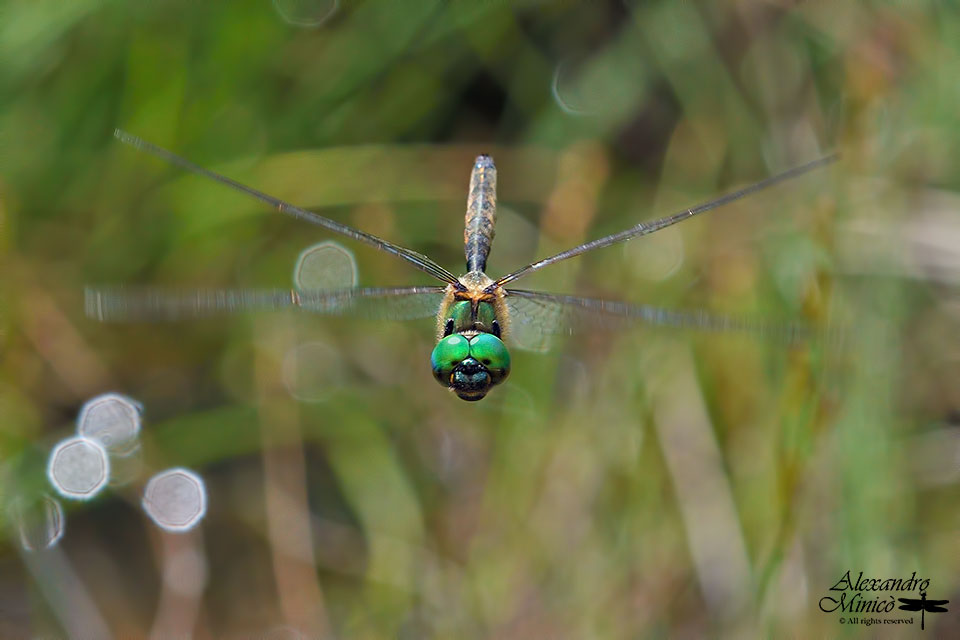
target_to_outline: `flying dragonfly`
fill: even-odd
[[[293,307],[328,315],[351,313],[393,319],[436,317],[437,342],[430,357],[433,377],[463,400],[477,401],[508,377],[512,358],[504,342],[519,334],[547,336],[580,328],[642,323],[712,330],[762,331],[770,327],[697,311],[685,312],[604,299],[564,295],[507,287],[520,279],[549,266],[586,253],[655,232],[829,164],[838,157],[830,154],[685,210],[602,237],[539,260],[494,279],[486,274],[486,264],[494,237],[497,199],[497,170],[490,155],[478,155],[471,170],[464,229],[466,272],[458,277],[427,256],[294,205],[199,166],[182,157],[119,129],[114,136],[120,141],[188,171],[213,180],[270,205],[278,211],[391,254],[439,281],[443,285],[384,288],[332,288],[313,285],[324,280],[326,252],[305,253],[300,262],[312,275],[295,280],[294,289],[224,289],[183,292],[115,287],[88,287],[85,292],[86,314],[101,321],[174,320],[184,318]]]

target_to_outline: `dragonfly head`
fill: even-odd
[[[474,401],[482,399],[492,387],[504,381],[510,372],[510,355],[504,343],[496,336],[490,333],[479,332],[472,336],[459,333],[454,333],[445,337],[438,342],[431,355],[431,361],[434,378],[441,384],[453,390],[462,400]]]

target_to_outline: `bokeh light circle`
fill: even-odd
[[[321,26],[336,14],[339,8],[339,0],[272,0],[274,8],[284,21],[294,26],[313,28]]]
[[[63,536],[65,529],[65,518],[63,509],[60,503],[51,497],[46,495],[29,505],[27,500],[19,499],[12,504],[13,518],[17,525],[22,548],[29,552],[41,551],[55,546]]]
[[[82,437],[74,437],[62,441],[56,445],[50,453],[48,467],[48,477],[55,490],[63,496],[71,499],[86,500],[95,496],[107,483],[110,471],[107,451],[95,440]]]
[[[174,532],[186,531],[194,527],[206,514],[206,491],[204,482],[195,472],[181,468],[174,468],[156,474],[148,482],[144,490],[142,505],[148,516],[162,529]]]
[[[355,287],[358,282],[358,270],[356,261],[351,251],[334,241],[325,241],[309,247],[300,253],[294,268],[293,279],[295,288],[302,292],[335,290]]]
[[[142,407],[132,399],[116,393],[107,393],[93,398],[83,405],[77,420],[77,432],[80,436],[95,440],[113,453],[122,454],[134,446],[140,432]]]
[[[314,341],[296,345],[287,351],[284,357],[282,367],[282,381],[290,395],[302,402],[317,403],[325,401],[342,388],[345,375],[345,365],[338,350],[321,341]]]

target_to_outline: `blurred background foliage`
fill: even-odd
[[[960,14],[953,3],[744,1],[729,3],[605,0],[119,2],[6,0],[0,6],[0,358],[0,637],[147,637],[538,638],[911,636],[919,629],[843,626],[817,604],[848,569],[879,577],[928,576],[930,597],[960,599],[958,532],[960,329],[960,154]],[[817,341],[792,347],[759,337],[652,329],[580,334],[543,353],[515,352],[510,380],[479,404],[463,403],[430,378],[433,321],[396,323],[283,313],[169,324],[105,325],[83,316],[84,284],[285,287],[298,252],[330,235],[121,145],[111,135],[117,126],[282,198],[428,254],[455,272],[462,263],[462,218],[470,163],[477,152],[493,153],[500,170],[500,217],[489,270],[494,277],[543,255],[684,207],[837,149],[840,163],[669,230],[544,270],[522,286],[844,330],[842,343]],[[9,506],[15,498],[45,491],[44,463],[51,444],[68,435],[82,402],[106,390],[127,394],[145,405],[141,465],[92,502],[66,505],[66,535],[48,552],[24,552]],[[145,477],[170,465],[189,467],[206,479],[210,512],[190,534],[161,533],[138,508]],[[362,286],[429,284],[426,276],[366,247],[342,242],[355,253]],[[958,633],[956,612],[926,616],[936,638]]]

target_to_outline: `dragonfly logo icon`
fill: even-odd
[[[926,600],[926,591],[920,591],[920,599],[904,598],[898,598],[900,604],[899,609],[907,611],[921,611],[921,631],[925,626],[925,622],[924,617],[926,612],[948,612],[947,608],[943,606],[949,602],[949,600]]]

